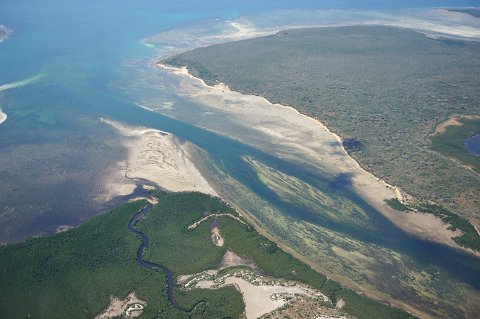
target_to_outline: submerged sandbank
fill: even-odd
[[[17,88],[38,82],[39,80],[45,76],[47,76],[44,74],[39,74],[23,80],[4,84],[0,85],[0,92],[5,91],[11,89]]]

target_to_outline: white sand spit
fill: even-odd
[[[119,169],[122,173],[131,182],[121,181],[120,183],[116,181],[106,184],[116,195],[123,195],[131,193],[134,189],[136,183],[142,184],[142,181],[150,181],[163,188],[170,191],[197,191],[208,194],[216,195],[216,193],[203,177],[192,162],[186,146],[171,134],[158,130],[141,127],[131,127],[106,119],[100,119],[118,130],[120,134],[126,137],[124,144],[128,151],[126,163],[119,165]]]

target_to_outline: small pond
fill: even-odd
[[[468,152],[469,153],[478,156],[480,156],[480,134],[475,134],[477,135],[474,135],[465,139],[465,147]]]

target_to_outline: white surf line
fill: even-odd
[[[406,10],[399,12],[386,12],[381,14],[369,11],[361,11],[341,10],[337,11],[338,19],[333,19],[325,15],[329,10],[319,10],[311,12],[305,16],[304,22],[300,20],[290,23],[276,24],[261,26],[257,26],[255,20],[259,16],[244,16],[236,19],[224,21],[225,25],[231,27],[231,32],[220,32],[220,34],[192,35],[183,41],[191,42],[188,48],[171,41],[171,37],[167,37],[162,43],[165,49],[156,60],[168,58],[179,53],[192,50],[199,47],[271,35],[275,34],[283,30],[311,28],[357,26],[388,26],[413,30],[430,38],[449,37],[447,38],[480,41],[480,23],[477,18],[471,17],[463,13],[449,11],[448,8],[426,8],[422,10]],[[292,12],[294,20],[297,12]],[[148,43],[148,38],[141,40]],[[316,16],[325,18],[314,18]],[[180,27],[180,31],[185,30]]]
[[[1,85],[0,86],[0,92],[8,90],[25,86],[37,82],[42,78],[46,76],[46,75],[42,73],[35,76],[22,80],[15,82],[8,83]]]

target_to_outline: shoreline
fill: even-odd
[[[353,179],[352,185],[356,192],[390,221],[405,231],[420,238],[439,243],[479,256],[480,254],[460,246],[451,239],[457,235],[448,229],[449,225],[444,224],[442,220],[431,214],[406,214],[394,210],[385,204],[384,200],[394,198],[401,201],[410,195],[398,187],[394,186],[379,178],[370,172],[362,168],[360,164],[346,152],[340,136],[332,132],[328,127],[318,120],[301,113],[293,107],[271,102],[261,96],[243,94],[232,90],[227,85],[220,83],[213,86],[208,85],[203,79],[193,76],[186,67],[174,67],[157,61],[156,65],[159,69],[200,84],[195,86],[198,91],[190,92],[188,87],[185,93],[195,99],[199,99],[204,105],[213,99],[207,100],[204,95],[217,96],[216,103],[223,96],[230,98],[234,95],[248,100],[250,104],[261,103],[280,113],[285,117],[293,114],[297,119],[297,123],[302,123],[314,130],[320,128],[332,139],[339,144],[344,159],[338,161],[332,157],[319,158],[323,165],[330,159],[337,162],[326,163],[327,167],[344,166],[339,168],[339,172],[352,172],[359,173]],[[318,159],[318,149],[308,149],[302,146],[302,150],[306,156]],[[273,138],[277,137],[273,129],[266,133]],[[217,106],[220,110],[225,111],[221,106]],[[258,112],[257,117],[263,115]],[[230,113],[235,116],[234,110]],[[256,110],[250,110],[250,114]]]
[[[400,229],[418,238],[451,247],[474,256],[480,256],[480,254],[460,246],[451,239],[457,234],[447,228],[450,226],[432,214],[422,214],[399,212],[386,205],[381,196],[384,192],[394,195],[389,198],[398,197],[401,201],[404,196],[408,197],[408,193],[403,193],[400,189],[392,186],[376,177],[371,173],[362,169],[358,163],[347,154],[351,167],[355,167],[355,173],[359,170],[363,171],[363,183],[352,183],[357,193]],[[250,224],[261,234],[274,242],[284,251],[312,267],[316,271],[329,277],[357,292],[387,305],[394,306],[425,318],[431,318],[433,316],[417,305],[394,298],[388,293],[369,286],[365,287],[349,278],[321,267],[316,261],[304,256],[285,243],[273,233],[254,215],[235,204],[231,200],[227,200],[241,215]],[[179,86],[180,92],[200,102],[205,107],[205,99],[216,105],[218,110],[225,111],[215,99],[208,100],[200,92],[188,90],[188,83],[185,90],[182,86],[183,79],[195,81],[191,86],[204,91],[205,95],[218,93],[220,96],[224,95],[224,99],[231,102],[228,106],[229,112],[225,112],[224,116],[230,116],[238,121],[235,115],[234,94],[242,94],[238,92],[230,93],[228,86],[221,84],[210,86],[206,85],[204,81],[189,74],[187,68],[177,68],[169,66],[162,66],[160,62],[158,67],[171,72],[181,77]],[[253,96],[249,97],[242,95],[245,105],[254,105],[254,101],[264,101],[279,110],[288,110],[299,118],[306,119],[311,123],[315,123],[323,129],[330,137],[338,141],[339,137],[329,130],[325,129],[325,125],[314,119],[302,114],[290,107],[271,103],[263,97]],[[262,115],[262,110],[256,112],[251,109],[245,108],[241,111],[257,118]],[[226,198],[220,186],[215,185],[217,192],[222,198]],[[273,119],[271,107],[269,110],[269,122]],[[311,154],[303,152],[307,159],[312,158]],[[261,109],[265,106],[261,104],[255,107]],[[271,137],[274,142],[276,137],[272,133]],[[246,125],[253,125],[246,121]],[[346,154],[345,149],[341,154]],[[304,145],[309,143],[302,141]]]

